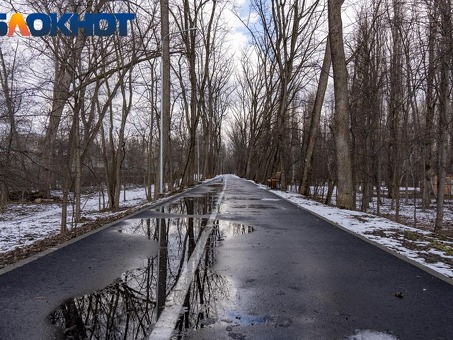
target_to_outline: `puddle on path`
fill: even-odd
[[[229,221],[219,221],[212,233],[207,251],[211,253],[212,262],[202,260],[195,274],[195,277],[186,295],[182,311],[173,333],[170,339],[183,339],[185,335],[189,332],[216,324],[226,322],[230,324],[235,321],[224,321],[225,310],[234,295],[232,286],[226,277],[217,274],[209,268],[215,263],[216,250],[214,249],[226,238],[253,232],[254,228],[251,226]],[[242,319],[237,312],[235,315],[231,315],[231,319],[236,321]],[[266,322],[266,320],[259,318],[254,318],[256,324]],[[247,322],[247,318],[244,318],[242,322]],[[254,322],[251,318],[249,321]]]
[[[143,236],[158,241],[161,245],[157,256],[146,260],[142,267],[125,272],[114,282],[105,288],[91,294],[69,299],[50,315],[48,319],[58,332],[57,339],[147,339],[153,326],[164,307],[166,297],[176,284],[181,275],[182,268],[189,258],[207,223],[207,218],[177,217],[155,219],[131,219],[125,224],[115,227],[111,231]],[[187,328],[195,329],[216,320],[215,310],[219,301],[228,299],[230,287],[226,278],[214,272],[211,268],[216,259],[216,248],[227,238],[253,231],[253,227],[232,222],[216,220],[209,240],[185,300],[183,312],[177,326],[178,331]]]

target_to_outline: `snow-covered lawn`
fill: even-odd
[[[21,247],[27,246],[37,241],[59,233],[61,220],[61,205],[57,203],[28,203],[24,204],[9,204],[0,215],[0,253],[4,253],[15,249]],[[115,212],[99,212],[99,196],[96,194],[87,194],[82,196],[82,218],[89,220],[94,220],[101,217],[115,216]],[[126,190],[126,200],[121,192],[120,203],[121,208],[140,206],[147,203],[146,196],[144,188],[134,188]],[[73,216],[72,210],[72,206],[68,206],[68,226],[71,228]]]
[[[388,248],[429,268],[450,278],[453,278],[453,240],[435,234],[429,231],[418,229],[394,222],[388,219],[367,213],[355,211],[345,210],[329,206],[310,200],[304,198],[298,194],[279,191],[272,191],[276,194],[323,218],[328,220],[350,231]],[[411,209],[407,207],[403,207],[401,211],[403,216],[410,213]],[[432,212],[427,212],[425,218],[428,222],[432,217]],[[452,218],[448,213],[446,219]]]

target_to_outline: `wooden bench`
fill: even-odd
[[[267,180],[268,186],[269,188],[274,189],[280,188],[281,175],[281,171],[279,171],[275,173],[275,175]]]

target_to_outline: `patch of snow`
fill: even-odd
[[[0,216],[0,253],[7,252],[22,247],[27,246],[45,238],[59,233],[61,221],[61,205],[58,203],[29,203],[25,204],[10,204]],[[118,213],[106,211],[99,211],[99,194],[82,194],[82,218],[93,220],[97,218],[113,216]],[[126,189],[126,194],[121,190],[120,201],[120,207],[122,208],[139,206],[147,204],[145,188],[144,187]],[[70,229],[73,224],[73,206],[69,203],[67,223]],[[52,196],[61,196],[60,192],[52,192]],[[84,224],[80,222],[79,226]]]
[[[391,334],[376,331],[372,330],[356,330],[356,334],[353,335],[346,338],[348,340],[397,340],[399,339],[395,336]]]

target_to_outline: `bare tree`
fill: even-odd
[[[439,123],[438,127],[439,131],[438,144],[438,165],[439,167],[437,187],[437,203],[435,227],[436,232],[442,230],[444,211],[444,200],[446,183],[447,161],[447,156],[449,140],[449,133],[448,133],[452,115],[451,112],[451,96],[450,71],[452,63],[452,43],[451,2],[448,0],[438,1],[440,12],[440,33],[441,31],[440,68],[439,103]]]
[[[224,51],[228,48],[225,42],[226,31],[222,26],[221,20],[225,9],[214,3],[212,7],[209,15],[204,15],[199,18],[198,29],[199,34],[202,40],[203,52],[198,53],[198,74],[197,91],[198,95],[197,102],[202,128],[202,140],[198,134],[198,169],[202,174],[203,178],[212,178],[215,174],[219,172],[218,163],[222,145],[222,131],[223,121],[230,106],[231,100],[230,95],[232,91],[231,78],[233,71],[233,66]]]
[[[434,118],[436,102],[434,97],[435,77],[436,62],[435,64],[436,36],[437,24],[435,20],[436,14],[435,15],[436,7],[434,5],[434,1],[428,1],[428,9],[429,25],[427,41],[427,55],[426,82],[426,93],[425,124],[423,138],[423,151],[424,167],[422,202],[422,208],[425,209],[429,208],[433,192],[432,188],[433,172],[433,140]]]
[[[305,86],[311,79],[311,65],[314,55],[319,43],[315,38],[315,33],[320,24],[322,10],[318,6],[318,1],[308,3],[304,1],[286,2],[271,2],[255,1],[251,4],[259,17],[259,25],[246,25],[252,38],[253,47],[252,54],[257,60],[257,71],[251,72],[251,68],[247,66],[243,88],[253,96],[246,108],[253,111],[246,113],[249,121],[244,123],[253,129],[246,147],[247,153],[245,168],[250,176],[261,182],[272,176],[277,172],[281,173],[281,185],[284,189],[294,177],[291,170],[298,160],[294,158],[294,143],[299,144],[299,138],[297,125],[299,112],[298,108]],[[259,75],[256,82],[250,76],[255,73]]]
[[[389,151],[388,174],[388,189],[389,196],[392,200],[392,206],[396,211],[396,215],[398,219],[400,204],[400,188],[401,166],[400,158],[402,154],[401,150],[401,130],[400,126],[404,109],[403,104],[403,53],[402,38],[403,4],[399,1],[394,0],[392,3],[393,16],[392,25],[392,52],[389,79],[390,77],[389,110],[389,117],[388,121],[389,127]]]
[[[335,98],[334,132],[336,149],[338,190],[337,197],[337,206],[342,208],[351,209],[355,209],[355,202],[352,172],[351,145],[349,130],[350,118],[349,109],[348,77],[344,47],[341,13],[341,7],[344,1],[342,0],[329,0],[328,4],[329,30],[330,45],[332,56]]]
[[[161,144],[163,150],[159,151],[165,153],[167,163],[170,156],[170,127],[171,123],[170,108],[170,51],[169,42],[170,38],[169,23],[169,0],[160,0],[161,12],[161,32],[162,54],[162,66],[161,68],[162,72],[161,105],[162,110],[160,114],[161,126],[163,130],[160,131]],[[164,178],[160,178],[159,192],[164,193],[165,182]],[[168,170],[164,163],[160,165],[161,169],[159,175],[163,177]]]
[[[13,55],[11,68],[7,67],[5,60],[4,51],[0,45],[0,82],[2,93],[3,109],[1,113],[0,118],[5,119],[7,132],[3,144],[0,148],[1,155],[0,164],[1,173],[0,178],[0,206],[5,205],[8,201],[9,183],[11,180],[9,173],[12,169],[12,154],[18,142],[18,134],[15,114],[17,110],[17,102],[14,95],[12,87],[16,85],[14,80],[16,63],[16,54]]]
[[[331,63],[331,57],[330,42],[327,37],[323,62],[320,73],[318,86],[309,125],[308,143],[304,154],[305,158],[300,188],[300,193],[307,196],[310,195],[310,179],[312,170],[315,145],[319,126],[324,99],[328,83]]]
[[[365,5],[359,13],[357,29],[355,35],[355,43],[352,66],[350,103],[351,111],[351,129],[353,138],[355,179],[362,189],[362,198],[361,211],[367,211],[373,195],[373,187],[376,186],[377,194],[380,195],[380,171],[382,164],[383,139],[381,135],[384,111],[383,107],[384,97],[384,88],[386,77],[386,70],[384,61],[385,43],[385,32],[382,11],[382,2],[375,2],[371,6]]]

